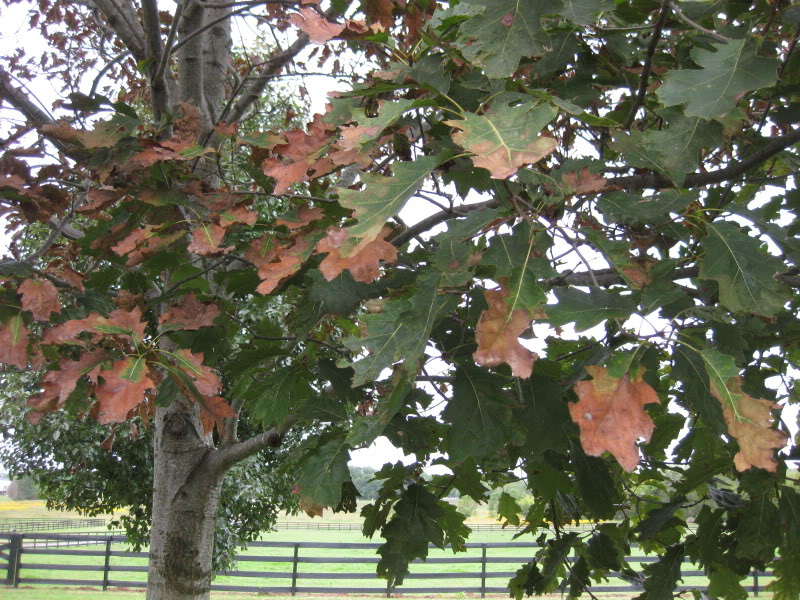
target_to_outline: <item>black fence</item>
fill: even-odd
[[[326,523],[320,522],[279,521],[275,523],[274,528],[277,530],[306,530],[329,531],[361,531],[364,524],[357,522],[330,522]],[[473,531],[519,531],[523,527],[504,526],[500,523],[468,523],[469,528]],[[563,528],[568,531],[585,531],[590,529],[596,525],[592,523],[576,525]]]
[[[80,529],[90,527],[104,527],[106,523],[105,519],[98,518],[76,519],[24,519],[6,518],[0,520],[0,532],[17,532],[21,533],[58,530],[67,529]]]
[[[467,555],[448,555],[438,550],[425,561],[414,561],[404,586],[389,589],[375,574],[374,566],[380,559],[374,554],[380,543],[281,542],[258,541],[251,543],[249,553],[238,556],[239,569],[222,573],[210,589],[221,591],[276,593],[379,594],[388,597],[394,594],[473,593],[483,596],[490,593],[509,593],[506,585],[519,566],[527,561],[539,545],[528,542],[467,543]],[[127,538],[115,535],[25,534],[0,534],[0,569],[6,570],[5,585],[49,584],[67,586],[95,586],[106,590],[112,587],[145,588],[148,552],[134,552],[120,548]],[[639,582],[624,581],[614,572],[609,585],[590,586],[591,592],[635,592],[643,590]],[[32,548],[31,541],[44,539],[93,543],[97,549]],[[681,574],[684,579],[698,578],[696,585],[682,585],[679,590],[706,590],[705,572],[684,564]],[[764,579],[773,577],[771,573],[753,572],[752,583],[744,588],[756,594],[763,589]],[[658,560],[653,556],[636,556],[626,559],[631,566]],[[51,576],[54,573],[77,572],[86,579]],[[522,548],[527,556],[508,556],[509,551],[519,553]],[[357,571],[357,565],[372,565],[369,570]],[[52,557],[65,557],[60,561],[52,562]],[[336,565],[351,565],[347,571]],[[51,556],[51,562],[46,562],[45,556]]]

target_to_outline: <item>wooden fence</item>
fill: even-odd
[[[24,533],[29,532],[48,531],[64,529],[76,529],[90,527],[104,527],[106,523],[105,519],[98,518],[76,519],[27,519],[5,518],[0,520],[0,532],[15,532]]]
[[[330,522],[326,523],[322,522],[288,521],[277,521],[274,526],[275,530],[304,530],[333,531],[362,531],[363,524],[359,522]],[[469,523],[469,526],[472,531],[507,531],[509,532],[521,530],[523,527],[504,526],[500,523]],[[571,531],[586,531],[591,529],[595,525],[590,523],[576,526],[572,526],[565,528]]]
[[[348,572],[324,570],[326,565],[376,564],[379,559],[374,553],[380,543],[279,542],[258,541],[250,544],[251,549],[270,553],[238,555],[239,569],[220,573],[225,578],[242,579],[243,583],[213,583],[211,590],[265,593],[379,594],[388,597],[394,594],[437,593],[475,593],[484,597],[488,593],[509,593],[506,585],[519,566],[527,561],[526,557],[502,555],[503,551],[524,549],[532,554],[539,545],[528,542],[467,543],[468,555],[430,556],[425,563],[433,566],[434,572],[416,569],[424,561],[414,561],[405,585],[390,589],[374,574],[374,565],[370,571]],[[80,586],[145,588],[148,552],[134,552],[118,548],[127,540],[124,536],[111,535],[31,534],[0,534],[0,571],[6,569],[5,585],[14,586],[25,584],[44,584]],[[99,549],[33,548],[29,542],[39,539],[93,542]],[[591,592],[638,592],[641,586],[617,580],[622,583],[591,586]],[[65,571],[93,574],[91,579],[32,576],[31,571]],[[46,555],[92,560],[86,564],[43,562]],[[759,585],[759,577],[772,577],[770,573],[753,572],[752,583],[744,588],[756,594],[764,587]],[[684,564],[682,578],[704,577],[704,572]],[[630,564],[654,562],[657,558],[652,555],[627,558]],[[682,585],[679,590],[706,589],[706,583],[704,579],[696,585]],[[454,572],[437,565],[461,565],[469,570]],[[368,586],[335,584],[347,581],[364,580]],[[267,565],[286,565],[276,572],[269,569]],[[283,581],[286,585],[276,585],[271,581],[258,582],[254,579]],[[143,564],[133,565],[130,559],[139,559]],[[326,551],[336,550],[336,555],[324,555]],[[324,587],[314,583],[324,582]]]

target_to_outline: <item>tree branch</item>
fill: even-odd
[[[725,43],[731,41],[731,39],[703,27],[686,16],[673,0],[669,0],[668,4],[677,18],[692,28],[718,41]]]
[[[209,455],[208,464],[209,475],[223,474],[234,465],[267,448],[277,448],[281,446],[284,436],[297,419],[290,415],[285,424],[280,427],[274,427],[247,440],[223,447]]]
[[[138,19],[135,8],[131,0],[93,0],[94,5],[102,12],[109,24],[137,61],[145,60],[147,56],[144,31]]]
[[[277,73],[308,45],[310,41],[309,37],[304,33],[300,33],[295,41],[287,49],[268,60],[268,66],[255,78],[243,86],[244,90],[238,100],[229,109],[223,112],[219,119],[232,123],[236,123],[240,121],[250,108],[258,99],[269,84],[271,77]]]
[[[142,12],[146,45],[146,56],[150,62],[150,74],[151,102],[155,120],[159,121],[164,113],[169,109],[169,102],[168,91],[164,77],[164,72],[163,68],[167,62],[161,39],[161,27],[157,0],[142,0]],[[179,15],[183,7],[183,2],[179,2],[175,17],[170,34],[174,36],[176,24],[179,20]]]
[[[789,134],[773,138],[761,138],[773,140],[766,145],[742,160],[731,164],[723,168],[703,173],[694,173],[687,175],[681,187],[686,188],[700,187],[725,182],[745,174],[749,170],[763,163],[782,151],[800,141],[800,129],[795,129]],[[612,178],[608,180],[609,186],[603,191],[610,191],[614,189],[639,190],[646,189],[663,189],[675,187],[674,183],[666,176],[656,173],[648,173],[644,174]]]
[[[660,39],[662,31],[668,17],[670,4],[669,0],[663,0],[660,12],[646,53],[638,88],[633,100],[631,108],[627,118],[623,125],[624,129],[628,130],[633,122],[639,109],[642,105],[646,94],[650,75],[652,68],[652,61]]]
[[[395,246],[400,247],[418,235],[427,231],[435,226],[448,220],[465,216],[470,212],[481,209],[497,207],[500,204],[495,200],[492,200],[483,202],[463,205],[456,207],[451,211],[441,211],[430,216],[400,232],[389,241]]]

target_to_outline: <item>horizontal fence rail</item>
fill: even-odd
[[[238,555],[238,569],[220,573],[210,589],[218,591],[277,593],[377,594],[389,597],[393,594],[474,593],[483,597],[489,593],[508,593],[507,583],[521,565],[528,562],[539,545],[532,542],[502,542],[466,543],[466,552],[456,555],[436,548],[427,561],[415,560],[403,586],[390,589],[375,573],[377,543],[291,542],[256,541],[249,545],[248,553]],[[148,553],[128,550],[125,535],[89,533],[82,534],[0,533],[0,579],[5,569],[5,585],[40,584],[83,586],[145,588]],[[589,587],[592,592],[637,592],[643,589],[639,582],[630,578],[622,579],[620,573],[611,573],[607,583]],[[685,562],[681,572],[684,582],[680,590],[706,590],[707,584],[704,572]],[[757,594],[772,577],[771,573],[753,572],[751,584],[744,589]],[[77,542],[94,545],[94,549],[35,546],[44,541]],[[654,556],[637,556],[626,559],[631,567],[659,560]]]
[[[363,526],[362,523],[354,522],[340,522],[320,523],[296,521],[280,521],[275,523],[274,530],[308,530],[331,531],[361,531]],[[522,529],[522,527],[505,526],[500,523],[470,523],[469,526],[472,531],[517,531]],[[591,529],[594,524],[583,524],[576,526],[571,526],[564,529],[573,531],[585,531]]]
[[[99,518],[75,519],[26,519],[4,518],[0,520],[0,532],[17,532],[21,533],[58,530],[67,529],[80,529],[90,527],[104,527],[107,520]]]

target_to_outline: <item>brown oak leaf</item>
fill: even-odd
[[[722,403],[723,415],[729,432],[737,441],[740,449],[734,458],[734,463],[738,471],[743,471],[753,467],[759,467],[771,472],[776,472],[777,466],[774,456],[776,450],[784,447],[787,440],[786,434],[773,428],[772,410],[779,407],[768,399],[751,397],[742,390],[742,377],[734,377],[727,380],[728,394],[721,393],[712,378],[711,383],[711,394]],[[726,396],[736,403],[735,408],[730,401],[725,401]]]
[[[586,366],[593,380],[578,382],[573,388],[580,402],[568,404],[572,419],[580,428],[581,445],[588,455],[599,456],[605,451],[609,451],[626,471],[633,471],[639,463],[640,458],[636,443],[639,438],[649,441],[654,429],[654,424],[642,407],[647,404],[660,402],[654,389],[641,379],[641,372],[632,381],[628,374],[620,378],[610,376],[606,368],[598,366]]]
[[[86,195],[87,203],[78,208],[79,214],[94,214],[104,209],[114,203],[126,194],[127,190],[107,187],[95,188],[89,190]]]
[[[394,4],[394,0],[365,0],[364,10],[368,18],[370,23],[379,23],[385,28],[390,28],[394,23],[393,12]]]
[[[325,506],[313,502],[310,498],[306,497],[301,497],[299,504],[299,508],[304,512],[310,517],[312,518],[316,516],[322,517],[324,510]]]
[[[589,169],[585,167],[579,171],[567,173],[561,177],[567,192],[576,195],[598,192],[606,188],[607,180],[600,175],[591,173]]]
[[[136,368],[135,361],[143,360],[138,357],[127,357],[123,359],[114,361],[111,370],[102,371],[98,374],[103,380],[96,390],[96,395],[99,405],[99,410],[97,419],[100,424],[109,424],[123,422],[127,419],[128,413],[145,399],[145,391],[157,387],[149,376],[149,372],[146,367]]]
[[[190,377],[194,380],[194,385],[199,393],[204,396],[214,396],[219,394],[222,387],[220,378],[211,368],[203,364],[204,358],[204,353],[193,353],[186,349],[181,349],[176,352],[175,356],[179,358],[178,366]]]
[[[16,366],[21,369],[25,369],[27,362],[27,340],[28,332],[20,313],[6,321],[0,329],[0,363]]]
[[[329,253],[320,265],[320,271],[328,281],[334,280],[345,268],[350,271],[354,280],[365,283],[371,283],[381,276],[380,261],[392,263],[397,259],[397,250],[395,246],[384,239],[393,231],[390,227],[384,227],[379,235],[373,240],[369,241],[364,239],[353,250],[347,249],[351,253],[346,257],[342,257],[339,249],[350,238],[345,228],[331,227],[324,238],[316,245],[316,253]]]
[[[238,413],[220,396],[204,396],[201,405],[200,417],[206,434],[210,433],[216,423],[218,431],[222,431],[223,419],[237,417]]]
[[[523,346],[518,338],[530,325],[532,318],[531,313],[524,309],[515,309],[509,314],[510,307],[506,301],[509,292],[503,287],[499,290],[484,290],[484,296],[489,307],[481,313],[476,329],[477,351],[472,355],[477,365],[492,367],[505,363],[511,367],[512,375],[523,378],[530,377],[534,363],[538,356]]]
[[[221,313],[219,307],[212,303],[206,304],[199,301],[194,293],[191,292],[182,298],[181,302],[173,306],[161,316],[160,323],[165,324],[171,329],[196,330],[205,327],[210,327],[214,325],[214,321]]]
[[[310,207],[304,204],[296,213],[283,216],[275,220],[275,225],[281,225],[286,227],[290,230],[295,230],[306,226],[315,221],[321,219],[324,215],[323,209],[316,207]]]
[[[308,35],[311,41],[318,44],[323,44],[334,37],[340,34],[344,29],[343,25],[332,23],[322,16],[314,9],[301,6],[298,13],[293,13],[290,17],[290,22],[295,25]]]
[[[239,223],[252,226],[257,222],[258,214],[253,210],[243,205],[239,205],[223,210],[219,216],[219,223],[221,227],[226,228],[232,224]]]
[[[96,384],[100,364],[109,356],[105,350],[95,350],[95,351],[83,354],[78,360],[62,359],[59,363],[59,370],[48,371],[42,380],[41,385],[43,391],[29,397],[27,404],[34,409],[32,412],[44,414],[55,410],[63,406],[69,396],[74,390],[80,378],[86,375]],[[29,422],[32,418],[37,422],[41,419],[41,415],[29,415]]]
[[[35,320],[40,321],[49,321],[52,312],[61,313],[61,306],[58,291],[53,283],[44,279],[36,279],[28,278],[18,288],[18,292],[21,296],[21,304],[23,309],[31,312]]]
[[[310,252],[310,245],[306,237],[299,237],[289,247],[279,246],[272,246],[265,255],[261,255],[259,249],[264,244],[264,240],[254,240],[245,256],[258,267],[258,276],[262,281],[257,288],[257,292],[264,295],[272,293],[282,281],[299,271]]]
[[[192,240],[187,249],[190,252],[202,255],[208,255],[231,252],[231,248],[220,248],[220,244],[225,236],[226,228],[214,223],[201,225],[193,230]]]
[[[118,335],[128,339],[143,340],[146,324],[141,321],[142,315],[141,309],[137,307],[130,311],[116,309],[110,313],[108,317],[104,317],[98,313],[91,313],[87,318],[67,321],[47,330],[43,338],[43,343],[48,344],[78,343],[76,339],[78,334],[85,331],[109,335]]]

